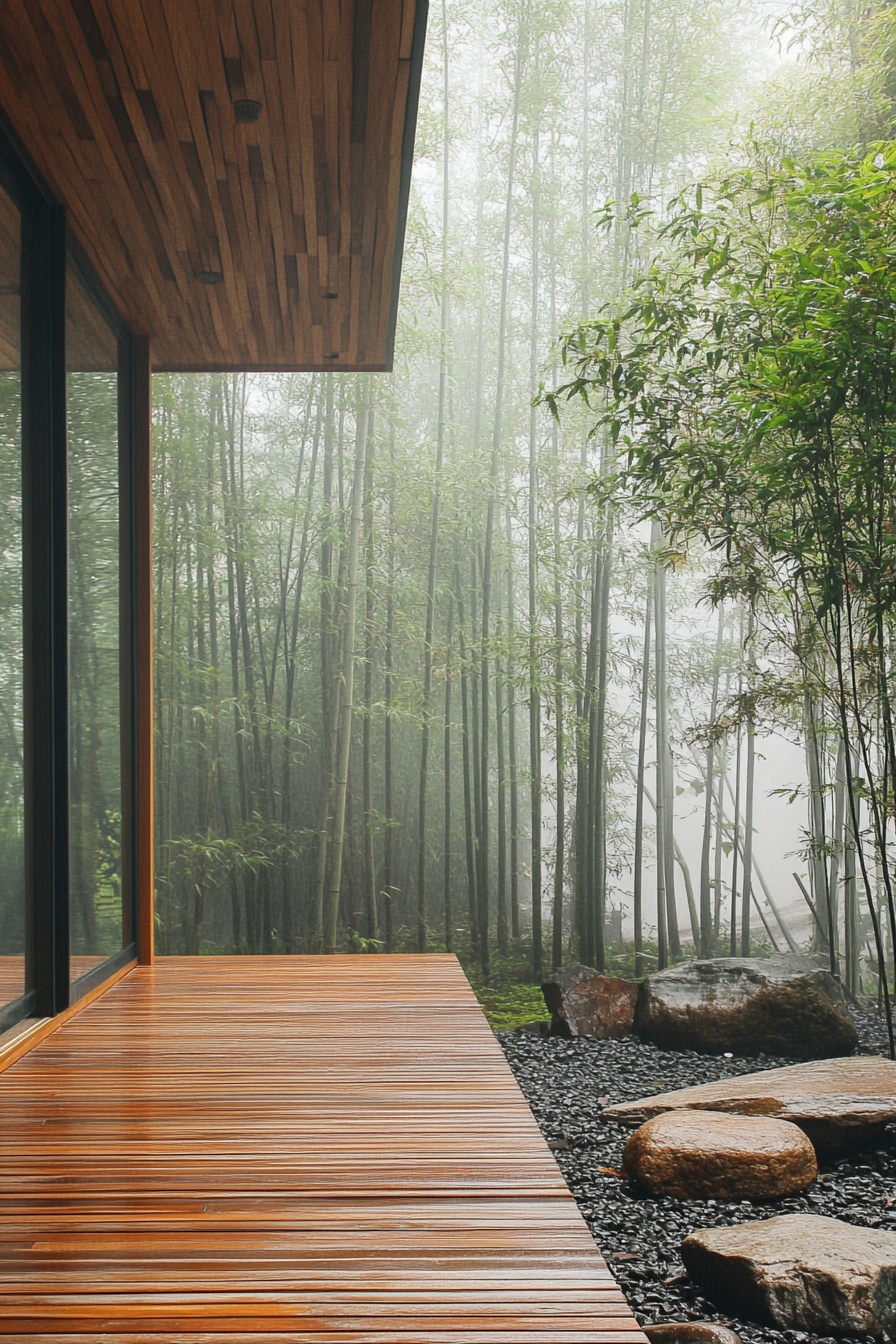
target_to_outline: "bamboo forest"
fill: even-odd
[[[896,756],[892,703],[896,330],[894,9],[882,0],[806,0],[793,6],[736,0],[437,0],[431,11],[392,374],[159,374],[154,377],[157,943],[161,953],[454,951],[482,981],[515,958],[528,982],[571,960],[639,976],[683,957],[808,951],[826,957],[848,995],[888,1006],[894,977]]]

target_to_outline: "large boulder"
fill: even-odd
[[[796,1123],[808,1136],[818,1153],[842,1153],[876,1139],[887,1123],[896,1120],[896,1062],[874,1056],[861,1056],[817,1061],[758,1072],[652,1096],[604,1108],[603,1117],[635,1127],[661,1113],[681,1109],[713,1111],[774,1117]]]
[[[681,1254],[687,1270],[714,1301],[727,1310],[781,1330],[794,1329],[826,1335],[837,1333],[878,1335],[896,1329],[896,1234],[852,1226],[834,1218],[811,1215],[789,1215],[765,1221],[695,1231],[682,1243]]]
[[[631,1031],[640,988],[638,983],[602,974],[590,967],[578,965],[555,970],[541,986],[547,1008],[552,1014],[551,1034],[568,1037],[589,1036],[603,1039],[627,1037]]]
[[[641,987],[634,1024],[635,1033],[663,1048],[752,1055],[762,1052],[800,1059],[817,1059],[854,1053],[858,1039],[838,982],[811,958],[772,957],[767,959],[725,958],[688,961],[647,977]]]
[[[677,1110],[664,1113],[642,1125],[627,1142],[623,1158],[623,1172],[654,1195],[682,1198],[771,1199],[797,1193],[807,1188],[817,1177],[817,1160],[812,1144],[798,1127],[784,1120]]]

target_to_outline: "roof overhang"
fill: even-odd
[[[391,366],[428,0],[5,0],[0,7],[0,107],[50,189],[67,206],[70,228],[133,331],[151,337],[155,367],[170,370],[388,370]]]

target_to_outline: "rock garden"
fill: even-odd
[[[499,1034],[506,1056],[604,1256],[653,1344],[725,1344],[724,1326],[746,1343],[896,1338],[896,1065],[887,1059],[884,1024],[872,1014],[847,1009],[836,982],[812,961],[743,961],[728,959],[688,963],[650,977],[640,987],[579,967],[557,974],[543,988],[552,1020]]]

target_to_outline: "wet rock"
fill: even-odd
[[[622,1171],[652,1194],[680,1198],[771,1199],[794,1194],[807,1188],[818,1177],[815,1151],[805,1134],[795,1125],[782,1120],[680,1110],[663,1113],[641,1126],[625,1145]]]
[[[793,1063],[780,1057],[761,1060],[666,1051],[632,1036],[618,1040],[542,1038],[501,1029],[496,1035],[547,1140],[565,1139],[569,1148],[554,1151],[555,1159],[612,1271],[641,1325],[688,1321],[715,1322],[738,1331],[744,1344],[833,1344],[832,1333],[782,1332],[770,1326],[743,1321],[709,1301],[696,1282],[684,1272],[680,1251],[682,1240],[695,1229],[767,1220],[775,1213],[814,1213],[896,1231],[896,1125],[889,1127],[875,1146],[826,1165],[809,1191],[786,1198],[772,1208],[752,1201],[688,1200],[644,1196],[633,1183],[619,1179],[624,1146],[632,1131],[601,1121],[606,1107],[663,1091],[681,1089]],[[886,1029],[882,1017],[851,1009],[864,1051],[882,1055],[887,1053]],[[872,1336],[857,1336],[850,1344],[873,1344]]]
[[[797,1329],[828,1335],[832,1333],[882,1334],[896,1328],[896,1234],[847,1224],[836,1219],[814,1215],[790,1215],[760,1222],[699,1230],[685,1239],[680,1250],[687,1269],[714,1301],[737,1313],[782,1330]]]
[[[638,1000],[634,1026],[637,1035],[663,1048],[719,1054],[727,1051],[747,1056],[763,1052],[798,1059],[821,1059],[854,1053],[858,1038],[837,981],[811,958],[775,957],[767,959],[719,958],[686,962],[645,978]]]
[[[541,986],[546,1005],[552,1016],[551,1031],[553,1035],[566,1037],[587,1036],[603,1039],[618,1039],[631,1034],[640,987],[639,983],[601,974],[588,966],[578,965],[555,970]]]
[[[822,1060],[758,1072],[661,1094],[605,1108],[604,1117],[635,1126],[663,1112],[680,1109],[692,1109],[774,1117],[796,1123],[807,1135],[819,1153],[840,1154],[877,1139],[886,1124],[896,1119],[896,1063],[873,1055]]]
[[[641,1328],[651,1344],[741,1344],[740,1337],[732,1330],[722,1325],[711,1322],[670,1322],[657,1325],[646,1325]]]

